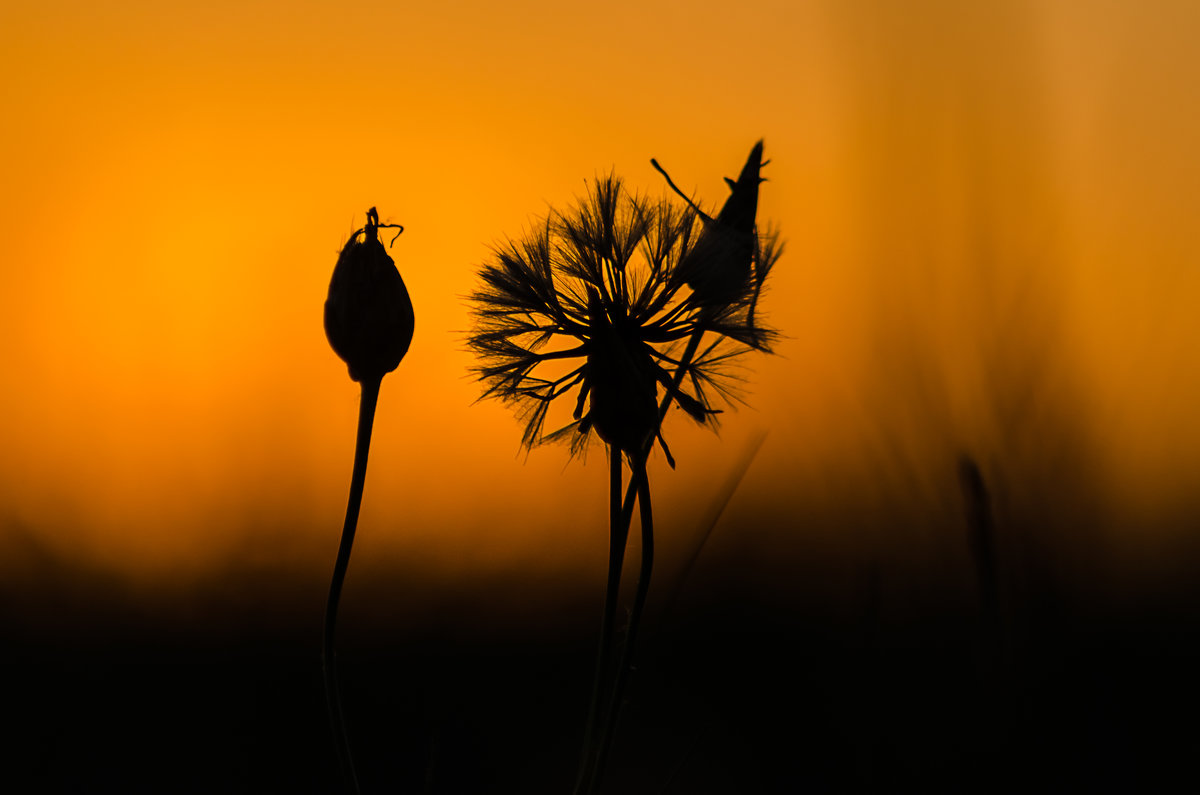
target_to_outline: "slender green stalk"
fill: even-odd
[[[638,630],[646,601],[653,568],[654,548],[652,510],[646,464],[646,456],[633,460],[632,486],[636,487],[640,514],[642,548],[641,553],[641,562],[629,624],[626,634],[626,641],[620,664],[617,671],[609,705],[605,715],[604,728],[596,758],[594,778],[598,780],[603,771],[618,719],[624,691],[632,665]]]
[[[346,791],[357,794],[359,787],[346,729],[338,678],[334,645],[338,607],[352,548],[363,493],[373,421],[382,378],[362,382],[356,443],[350,491],[344,525],[327,601],[324,622],[322,659],[327,705]]]

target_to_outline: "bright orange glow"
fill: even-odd
[[[406,361],[384,381],[356,556],[456,578],[514,568],[565,577],[604,566],[606,467],[598,447],[584,466],[554,448],[519,454],[520,426],[501,405],[474,403],[464,299],[490,246],[583,190],[583,180],[613,169],[642,192],[664,193],[652,156],[710,207],[719,203],[755,139],[767,141],[759,219],[778,223],[788,244],[763,305],[787,338],[777,357],[748,360],[748,408],[728,413],[720,439],[675,419],[667,430],[681,466],[653,470],[668,559],[710,509],[693,495],[715,493],[760,432],[769,436],[724,519],[770,515],[775,522],[737,543],[763,551],[785,534],[796,543],[859,544],[863,537],[802,539],[809,518],[844,515],[855,525],[881,505],[953,511],[953,457],[970,451],[1005,493],[1009,512],[1039,511],[1046,493],[1145,532],[1105,538],[1115,559],[1166,544],[1200,488],[1200,275],[1199,63],[1193,43],[1200,7],[1191,2],[1053,4],[758,2],[700,10],[672,3],[568,4],[223,3],[19,4],[0,14],[0,84],[9,121],[0,128],[4,191],[0,196],[0,332],[5,340],[0,403],[0,542],[30,536],[55,554],[155,580],[211,573],[266,541],[279,556],[331,563],[349,478],[358,390],[324,340],[320,311],[338,249],[372,205],[406,230],[391,249],[416,305],[417,333]]]

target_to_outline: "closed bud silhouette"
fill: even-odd
[[[378,237],[379,219],[377,210],[373,207],[367,212],[367,225],[353,234],[342,250],[334,270],[324,311],[325,332],[332,348],[348,365],[350,377],[357,382],[377,381],[396,368],[408,350],[413,336],[415,320],[413,307],[407,289],[397,268]]]
[[[764,180],[761,176],[763,143],[760,139],[753,148],[737,180],[724,179],[731,192],[715,219],[704,214],[673,183],[656,161],[650,161],[667,179],[669,183],[703,219],[704,227],[701,236],[679,265],[678,273],[693,291],[698,302],[710,306],[726,305],[744,300],[756,283],[752,269],[758,250],[756,224],[759,184]]]

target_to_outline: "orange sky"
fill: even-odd
[[[1114,549],[1142,549],[1200,488],[1199,231],[1194,219],[1200,204],[1200,62],[1193,53],[1200,8],[1192,3],[751,2],[730,6],[641,1],[603,3],[270,3],[8,3],[0,14],[0,91],[9,120],[0,129],[1,328],[6,364],[0,387],[0,543],[31,537],[53,554],[157,580],[216,570],[247,551],[331,563],[348,485],[358,391],[324,340],[320,310],[338,249],[372,206],[407,229],[391,250],[416,304],[417,336],[402,367],[384,381],[356,559],[419,562],[451,576],[517,567],[558,574],[603,566],[605,464],[598,448],[584,467],[555,447],[519,454],[520,426],[500,404],[476,403],[463,342],[469,292],[488,247],[581,192],[584,180],[611,169],[653,195],[664,190],[651,156],[711,207],[761,136],[769,158],[759,218],[778,222],[789,244],[764,304],[786,338],[778,357],[753,361],[749,407],[727,417],[720,438],[682,423],[667,428],[679,469],[651,468],[668,559],[709,510],[694,497],[717,489],[760,433],[768,436],[725,520],[767,509],[777,523],[745,543],[767,546],[844,506],[907,504],[914,513],[943,511],[956,497],[947,460],[971,450],[1016,511],[1035,509],[1044,493],[1090,492],[1123,533]]]

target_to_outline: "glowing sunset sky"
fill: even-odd
[[[337,252],[371,206],[406,229],[391,251],[414,299],[418,329],[408,358],[383,383],[356,558],[428,565],[450,577],[517,566],[537,572],[601,571],[606,527],[603,451],[569,464],[565,448],[519,451],[520,425],[501,404],[479,403],[463,339],[470,323],[465,298],[490,247],[583,192],[585,180],[613,169],[644,194],[666,193],[651,156],[708,207],[718,206],[755,140],[767,142],[758,218],[778,223],[788,244],[762,305],[786,338],[775,357],[748,358],[748,407],[727,413],[720,438],[676,418],[666,428],[679,469],[651,461],[666,558],[707,516],[714,495],[761,433],[767,438],[722,522],[770,517],[746,544],[766,546],[845,509],[848,523],[890,504],[920,515],[957,510],[952,462],[962,450],[976,456],[1013,514],[1037,510],[1048,492],[1074,505],[1088,494],[1116,527],[1143,526],[1144,534],[1105,538],[1116,554],[1169,544],[1200,485],[1200,156],[1200,60],[1194,54],[1200,7],[1193,3],[750,2],[734,5],[618,1],[607,3],[8,3],[0,14],[0,91],[8,119],[0,129],[3,380],[0,391],[0,550],[34,541],[53,554],[157,581],[217,570],[251,548],[323,569],[333,558],[350,472],[358,389],[325,341],[320,313]]]

